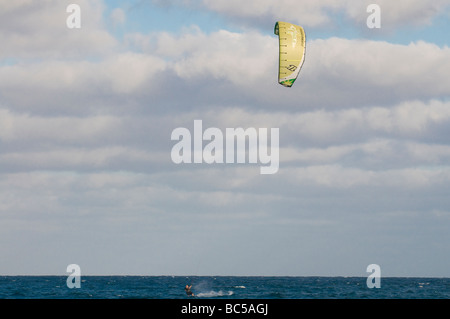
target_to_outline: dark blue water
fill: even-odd
[[[67,276],[0,276],[0,299],[111,299],[124,298],[153,299],[179,299],[192,298],[185,295],[184,288],[186,284],[193,284],[192,291],[196,294],[195,298],[200,299],[399,299],[450,299],[450,278],[381,278],[381,287],[369,289],[366,284],[366,277],[257,277],[213,276],[202,277],[162,276],[81,276],[81,288],[68,289],[66,282]]]

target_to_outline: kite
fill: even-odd
[[[305,54],[306,36],[303,28],[297,25],[285,22],[279,22],[281,21],[275,23],[274,33],[279,36],[279,67],[278,80],[279,84],[287,87],[291,87],[297,78],[305,58]]]

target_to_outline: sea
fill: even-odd
[[[79,281],[79,288],[68,288],[68,276],[0,276],[0,299],[175,299],[198,300],[221,299],[238,299],[242,300],[273,299],[450,299],[450,278],[402,278],[392,277],[380,278],[379,288],[368,288],[367,277],[314,277],[220,276],[80,276]],[[187,296],[184,289],[187,284],[192,286],[193,296]]]

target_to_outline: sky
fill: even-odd
[[[379,264],[382,276],[450,277],[450,47],[450,1],[388,0],[357,1],[267,0],[217,0],[125,1],[77,0],[0,0],[0,257],[0,275],[65,275],[68,264],[79,264],[82,275],[216,275],[267,276],[368,276],[366,269],[369,264]],[[201,120],[204,128],[279,128],[279,170],[274,174],[260,174],[259,163],[173,163],[170,152],[176,143],[170,136],[180,126],[194,132],[194,120]],[[278,85],[278,37],[272,33],[276,21],[286,21],[303,26],[307,35],[305,63],[292,89]],[[381,28],[368,28],[368,5],[379,4]],[[65,11],[70,4],[80,5],[80,28],[69,28],[66,22],[72,13]]]

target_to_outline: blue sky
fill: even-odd
[[[319,1],[311,0],[247,1],[243,8],[237,0],[132,1],[44,0],[39,6],[20,1],[0,1],[0,114],[0,274],[65,274],[67,264],[80,264],[82,274],[175,275],[222,275],[365,276],[368,264],[379,264],[384,276],[450,276],[450,196],[450,94],[449,1],[381,1],[381,29],[368,29],[366,6],[374,1]],[[171,133],[180,126],[193,131],[194,120],[202,120],[204,128],[279,128],[280,166],[276,175],[260,175],[259,164],[173,164]],[[299,23],[307,32],[306,61],[294,86],[288,89],[277,84],[278,60],[278,40],[272,30],[277,20]],[[74,30],[66,28],[66,6],[72,2],[81,5],[82,27]]]
[[[232,25],[219,15],[200,8],[196,10],[184,6],[172,5],[162,5],[154,4],[150,1],[131,1],[127,2],[119,1],[108,2],[108,7],[105,11],[105,18],[107,18],[111,11],[117,8],[121,8],[126,14],[127,18],[127,23],[117,28],[112,28],[112,32],[115,32],[118,37],[122,36],[124,32],[138,32],[143,34],[160,31],[177,33],[182,29],[194,25],[198,26],[207,33],[223,29],[233,29]],[[238,27],[234,27],[234,30],[238,30]]]

